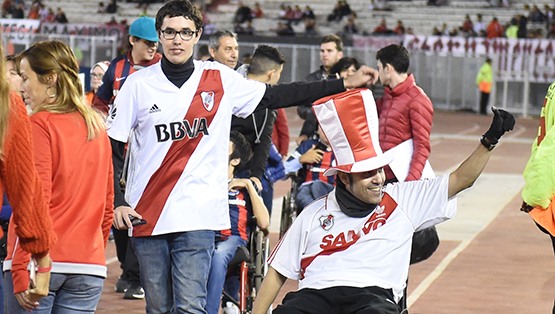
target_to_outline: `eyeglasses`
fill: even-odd
[[[105,74],[99,74],[91,73],[90,76],[92,78],[97,78],[102,79],[104,75]]]
[[[168,29],[168,28],[164,30],[161,30],[162,37],[167,40],[172,40],[176,38],[177,34],[179,34],[181,38],[182,39],[188,41],[192,39],[193,37],[198,35],[199,30],[197,30],[193,31],[188,29],[179,31],[177,31],[173,29]]]

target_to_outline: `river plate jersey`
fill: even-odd
[[[337,204],[335,190],[314,202],[303,210],[269,257],[269,263],[279,273],[293,280],[299,280],[299,289],[307,288],[322,289],[337,286],[361,287],[376,286],[393,290],[397,302],[402,295],[408,274],[412,236],[415,231],[437,224],[453,217],[456,212],[456,199],[447,200],[449,174],[433,179],[407,182],[387,185],[382,201],[372,213],[362,218],[353,218],[343,214]]]
[[[148,223],[133,228],[133,236],[145,236],[197,230],[221,230],[230,228],[228,209],[227,184],[228,149],[231,119],[232,114],[245,118],[252,113],[261,100],[266,90],[266,84],[246,79],[226,66],[215,62],[195,61],[192,76],[179,88],[167,79],[159,62],[130,76],[121,90],[109,114],[107,122],[109,136],[115,140],[129,143],[128,153],[130,158],[125,199]]]

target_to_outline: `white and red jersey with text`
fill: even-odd
[[[299,289],[307,288],[320,289],[339,286],[362,287],[376,286],[393,290],[397,302],[402,297],[408,274],[412,237],[415,231],[426,228],[452,218],[456,212],[456,199],[448,200],[448,188],[449,174],[435,179],[406,182],[387,185],[382,202],[367,216],[360,218],[349,217],[342,212],[337,203],[335,190],[325,196],[320,198],[304,209],[278,244],[268,259],[271,267],[284,276],[294,280],[299,280]]]
[[[126,185],[125,199],[148,223],[133,228],[133,236],[146,236],[197,230],[221,230],[230,228],[228,209],[227,182],[228,149],[231,119],[232,114],[244,118],[253,112],[265,93],[266,84],[246,79],[228,67],[216,62],[195,61],[193,75],[179,88],[169,81],[158,63],[129,76],[120,92],[108,117],[109,136],[118,142],[129,142],[128,152],[130,159]]]

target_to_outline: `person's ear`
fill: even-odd
[[[135,41],[136,41],[134,36],[130,35],[132,36],[129,36],[129,44],[133,47],[135,43]]]
[[[267,77],[266,83],[267,82],[271,82],[273,79],[276,73],[276,71],[277,70],[273,69],[271,70],[266,73]]]
[[[200,39],[203,32],[203,28],[202,27],[197,30],[199,30],[195,39],[195,44],[198,43],[198,42]]]
[[[237,167],[241,162],[241,158],[234,158],[230,160],[230,164],[234,167]]]
[[[386,71],[387,74],[393,73],[392,72],[394,69],[392,65],[388,63],[387,63],[385,67]]]
[[[209,48],[209,53],[212,58],[215,58],[216,49],[212,47]]]
[[[51,73],[53,74],[48,74],[46,78],[47,84],[48,85],[55,85],[57,81],[57,74],[55,73]]]
[[[343,183],[344,185],[348,187],[350,184],[350,182],[348,174],[343,172],[338,172],[337,174],[339,178]]]

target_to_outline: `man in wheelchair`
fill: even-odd
[[[324,176],[323,173],[335,163],[335,157],[331,149],[327,140],[319,128],[317,133],[319,138],[303,141],[291,156],[287,160],[284,164],[285,174],[297,173],[297,178],[295,178],[300,184],[295,198],[298,214],[309,204],[316,199],[330,192],[335,185],[334,176]]]
[[[230,135],[228,172],[229,184],[229,212],[231,223],[231,229],[221,231],[216,233],[216,241],[214,253],[212,259],[207,287],[207,302],[206,309],[208,314],[217,314],[220,307],[222,292],[226,278],[228,263],[233,259],[238,247],[246,245],[251,231],[247,221],[254,215],[258,226],[262,230],[266,230],[269,225],[269,214],[251,179],[235,178],[234,174],[240,170],[252,156],[252,151],[250,145],[242,134],[232,131]],[[239,288],[239,281],[231,283],[232,291],[227,291],[231,296],[237,299]]]
[[[384,185],[385,179],[383,168],[392,158],[381,151],[378,141],[378,121],[371,91],[359,89],[342,93],[316,102],[313,107],[319,122],[337,157],[337,166],[326,170],[325,175],[336,175],[336,189],[309,205],[297,218],[269,257],[270,268],[264,280],[254,305],[253,314],[265,314],[287,278],[299,281],[299,291],[287,293],[282,303],[272,313],[279,314],[313,313],[318,314],[366,313],[397,314],[407,312],[399,303],[402,297],[408,274],[412,237],[414,232],[452,218],[456,212],[456,194],[473,185],[487,163],[494,147],[505,132],[513,129],[515,121],[513,116],[506,111],[494,109],[493,122],[472,154],[454,171],[437,178]]]

